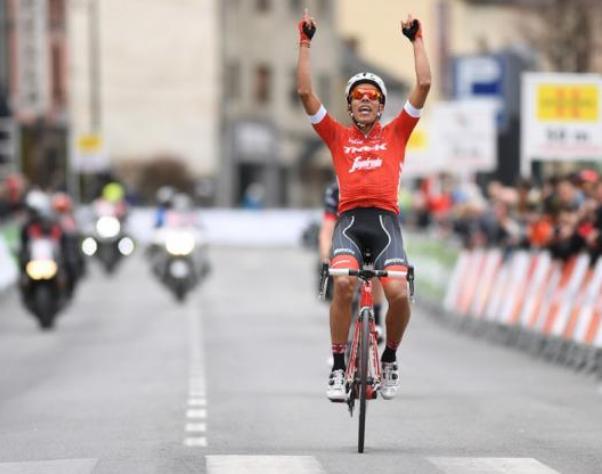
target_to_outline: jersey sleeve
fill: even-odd
[[[392,124],[394,128],[396,137],[401,135],[406,143],[420,118],[422,113],[422,109],[417,109],[407,100],[403,109],[399,115],[393,120]]]
[[[309,119],[316,132],[330,149],[336,141],[339,130],[342,126],[329,114],[323,105],[322,105],[316,114],[309,116]]]

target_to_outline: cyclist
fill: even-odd
[[[327,272],[330,260],[333,235],[338,215],[339,195],[339,187],[337,181],[333,181],[326,187],[324,195],[324,212],[320,229],[319,238],[319,251],[321,279],[328,277],[323,273]],[[379,345],[382,341],[381,311],[383,298],[383,291],[379,279],[373,279],[374,314],[375,322],[378,335],[377,337]],[[332,301],[332,285],[330,281],[327,286],[326,299]]]
[[[402,111],[392,122],[383,127],[380,120],[386,101],[387,89],[381,78],[374,74],[365,72],[357,74],[348,81],[345,92],[349,114],[353,123],[349,128],[341,125],[329,115],[312,88],[310,68],[310,45],[316,30],[316,20],[308,16],[307,9],[299,24],[299,47],[297,73],[298,94],[314,128],[330,150],[340,188],[339,217],[334,230],[331,266],[342,268],[360,268],[364,250],[371,249],[376,269],[402,270],[408,268],[398,217],[399,211],[397,197],[400,172],[404,161],[405,145],[421,114],[431,83],[430,69],[423,41],[421,23],[410,15],[401,24],[402,32],[413,44],[416,83]],[[386,346],[381,357],[383,375],[381,394],[385,399],[393,399],[399,386],[399,379],[396,352],[410,317],[407,281],[383,279],[382,284],[389,306],[386,318]],[[332,401],[344,401],[347,397],[344,354],[351,317],[351,307],[355,282],[351,277],[336,277],[330,313],[331,338],[334,361],[327,388],[327,397]]]

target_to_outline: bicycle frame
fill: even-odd
[[[364,323],[364,318],[368,315],[368,324],[367,326],[369,331],[368,344],[369,355],[368,356],[368,371],[369,377],[368,381],[366,399],[375,399],[379,387],[382,379],[382,375],[381,366],[378,354],[378,349],[376,327],[374,319],[372,284],[370,280],[361,279],[360,298],[360,305],[357,319],[354,324],[354,329],[350,352],[350,358],[347,365],[346,374],[346,378],[347,382],[351,388],[351,394],[348,402],[351,415],[353,410],[353,400],[359,395],[353,392],[357,384],[358,366],[358,356],[360,345],[361,328]]]
[[[356,399],[359,399],[358,453],[364,453],[364,448],[367,404],[367,400],[375,399],[382,380],[382,373],[378,350],[377,335],[374,317],[372,285],[371,280],[375,278],[387,277],[401,279],[407,279],[411,295],[413,295],[413,268],[409,266],[407,271],[401,271],[375,270],[370,267],[365,267],[359,270],[353,269],[328,269],[328,274],[334,276],[345,276],[358,277],[361,281],[359,315],[355,322],[351,348],[345,376],[348,392],[347,405],[352,416]],[[321,291],[322,296],[325,291]]]

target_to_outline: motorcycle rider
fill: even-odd
[[[30,239],[41,236],[47,236],[55,241],[60,242],[62,237],[62,232],[59,224],[53,219],[51,201],[49,196],[43,191],[36,189],[32,189],[27,193],[24,201],[25,207],[25,221],[21,227],[20,236],[20,261],[23,269],[29,258],[28,251]]]
[[[80,246],[81,236],[73,212],[73,205],[71,197],[66,192],[57,192],[52,197],[51,201],[58,223],[62,230],[65,248],[64,258],[66,267],[68,291],[71,296],[80,278],[85,274],[85,260]]]
[[[30,242],[34,239],[43,237],[48,238],[55,243],[60,252],[58,266],[64,268],[64,257],[66,250],[66,244],[63,232],[60,225],[53,215],[50,197],[43,191],[36,189],[32,189],[26,194],[24,202],[25,206],[25,221],[21,227],[20,236],[20,240],[19,265],[22,277],[21,282],[24,297],[26,290],[25,286],[26,282],[25,271],[27,263],[31,260],[30,249]],[[62,283],[67,284],[64,280]]]
[[[163,226],[165,222],[165,216],[168,210],[171,209],[175,192],[175,190],[170,186],[163,186],[158,189],[156,194],[157,208],[155,212],[154,224],[154,228],[159,228]]]

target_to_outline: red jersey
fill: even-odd
[[[373,207],[399,213],[398,198],[399,179],[405,157],[406,144],[420,116],[421,110],[415,108],[408,101],[397,117],[383,128],[378,121],[368,135],[364,135],[356,126],[345,127],[334,120],[323,106],[310,120],[315,129],[330,150],[340,189],[339,213],[361,207]]]

